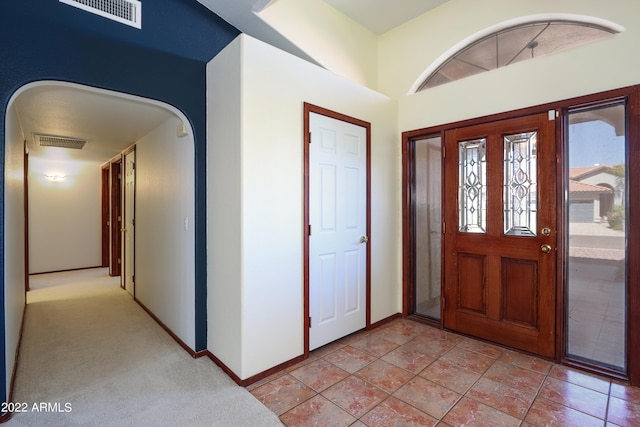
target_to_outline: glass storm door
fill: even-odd
[[[630,228],[627,222],[628,193],[626,139],[626,107],[623,102],[569,112],[567,116],[568,131],[566,148],[567,154],[566,170],[568,197],[566,272],[567,300],[565,304],[566,334],[565,353],[568,357],[621,372],[627,371],[626,348],[627,320],[627,232]]]
[[[555,112],[551,120],[547,113],[456,129],[445,132],[445,191],[447,202],[445,206],[444,255],[445,269],[444,327],[547,357],[555,356],[555,266],[556,262],[555,175]]]
[[[441,270],[442,244],[441,240],[442,204],[441,190],[442,180],[442,161],[441,136],[417,140],[413,144],[413,192],[414,202],[413,206],[414,228],[414,302],[413,313],[432,318],[437,320],[441,318]]]

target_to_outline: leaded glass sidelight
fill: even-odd
[[[479,139],[459,142],[459,187],[458,191],[459,203],[459,231],[473,233],[486,233],[487,195],[486,138]]]
[[[537,212],[537,132],[533,132],[504,135],[504,231],[506,235],[531,236],[536,236]]]

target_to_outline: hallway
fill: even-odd
[[[25,426],[40,425],[61,426],[84,425],[145,425],[168,426],[180,425],[253,426],[280,426],[277,419],[245,390],[237,385],[207,358],[193,359],[119,286],[119,277],[109,277],[106,269],[100,268],[31,276],[31,290],[27,296],[26,315],[13,398],[13,403],[25,403],[23,413],[16,413],[6,425]]]
[[[640,389],[626,386],[535,358],[408,320],[398,319],[375,331],[357,333],[312,352],[309,359],[249,387],[252,393],[278,416],[286,426],[340,426],[375,427],[398,426],[520,426],[524,427],[539,426],[579,427],[594,426],[606,426],[640,426]]]

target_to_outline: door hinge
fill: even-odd
[[[312,227],[310,224],[308,227],[308,235],[311,236],[312,232]]]
[[[132,279],[131,280],[133,284],[135,281],[135,275],[132,275]]]
[[[446,232],[446,222],[443,222],[442,225],[442,233],[445,234]]]
[[[122,259],[118,258],[117,263],[120,264],[121,264],[121,260]]]
[[[312,319],[310,315],[309,317],[309,321],[308,325],[309,323],[309,328],[311,328],[312,323]]]
[[[132,225],[135,226],[135,219],[132,219]]]
[[[310,144],[312,141],[312,134],[310,131],[308,134],[308,143]]]
[[[136,168],[136,163],[134,162],[132,162],[132,170],[135,170]]]
[[[442,155],[443,159],[446,158],[446,147],[442,147]]]

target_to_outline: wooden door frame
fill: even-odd
[[[372,242],[371,233],[371,130],[371,123],[305,102],[303,106],[303,137],[304,167],[303,178],[304,182],[303,213],[303,238],[304,242],[303,267],[304,284],[303,289],[304,311],[303,321],[304,335],[304,358],[309,356],[309,347],[310,312],[309,303],[309,267],[310,245],[309,237],[310,223],[310,152],[309,148],[310,140],[310,114],[313,113],[366,128],[366,194],[367,198],[366,205],[366,235],[370,238],[366,247],[366,290],[365,307],[366,315],[365,328],[369,329],[371,325],[371,315],[370,311],[371,301],[371,246]]]
[[[107,163],[102,166],[101,175],[102,179],[101,184],[101,246],[102,260],[101,267],[109,267],[110,253],[109,255],[110,243],[110,191],[109,180],[111,167],[110,163]]]
[[[111,239],[111,249],[110,276],[121,276],[121,263],[117,263],[119,258],[122,263],[121,256],[121,241],[122,197],[122,179],[121,175],[122,171],[122,155],[118,155],[111,160],[111,195],[111,217],[110,221]],[[122,279],[121,284],[122,287]]]
[[[564,309],[566,299],[565,254],[568,244],[564,240],[565,232],[564,219],[567,214],[564,197],[564,169],[559,162],[564,154],[566,125],[564,119],[566,111],[578,108],[604,104],[617,100],[624,100],[627,105],[627,158],[628,180],[630,184],[640,183],[640,85],[637,85],[598,93],[485,116],[441,125],[403,132],[402,137],[402,172],[403,276],[402,280],[403,300],[402,314],[424,322],[424,318],[412,315],[414,273],[413,266],[415,256],[413,246],[413,198],[411,186],[413,178],[412,166],[413,162],[412,145],[416,140],[440,136],[444,143],[444,132],[451,129],[524,116],[552,110],[556,110],[556,139],[558,158],[556,172],[557,192],[557,218],[558,234],[556,304],[556,354],[553,360],[557,363],[627,381],[636,386],[640,385],[640,360],[637,356],[640,352],[640,233],[629,233],[627,245],[627,340],[626,344],[627,360],[627,375],[623,376],[618,372],[567,358],[565,353],[566,319]],[[628,221],[631,225],[640,223],[640,198],[628,197]],[[443,204],[446,195],[443,191]]]

